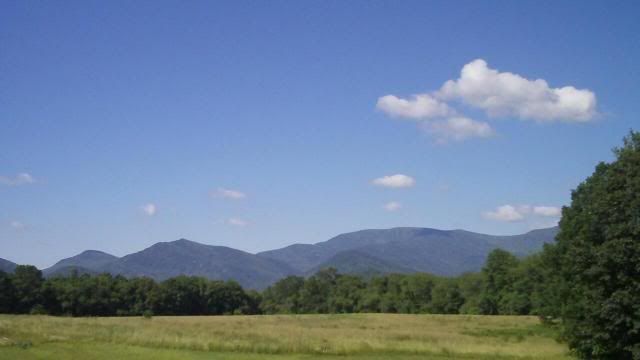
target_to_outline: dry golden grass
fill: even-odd
[[[385,354],[384,358],[400,356],[414,356],[418,355],[451,358],[500,358],[569,359],[566,346],[554,340],[552,331],[542,326],[536,317],[493,316],[362,314],[344,315],[315,315],[159,317],[147,319],[137,317],[119,318],[70,318],[39,316],[0,316],[0,339],[4,338],[5,348],[32,343],[34,348],[47,344],[113,344],[147,348],[214,352],[218,353],[290,355],[300,354],[313,355],[362,355]],[[0,358],[4,348],[0,345]]]

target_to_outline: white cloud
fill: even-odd
[[[151,203],[141,206],[141,209],[146,215],[151,216],[155,215],[157,211],[157,208],[155,204]]]
[[[393,212],[401,209],[402,208],[402,204],[396,201],[392,201],[387,203],[383,206],[386,211]]]
[[[410,176],[405,175],[401,174],[392,175],[386,176],[372,180],[372,184],[379,186],[387,187],[392,188],[404,188],[411,187],[415,185],[415,179]]]
[[[17,230],[21,230],[25,228],[27,226],[23,223],[15,220],[13,221],[11,221],[9,225],[13,228]]]
[[[442,118],[453,114],[454,112],[447,104],[436,99],[432,96],[427,94],[414,95],[410,100],[399,98],[393,95],[388,95],[380,97],[377,102],[377,108],[381,110],[390,116],[417,119]]]
[[[236,190],[221,188],[219,188],[214,192],[212,194],[213,197],[225,198],[229,199],[238,200],[246,198],[246,194],[240,191]]]
[[[0,176],[0,185],[16,186],[35,183],[36,181],[34,177],[27,173],[20,173],[15,176]]]
[[[559,207],[549,206],[513,205],[506,204],[498,207],[493,211],[487,211],[483,213],[484,217],[491,220],[510,222],[521,221],[532,216],[551,217],[559,217],[561,214],[561,210]]]
[[[529,80],[519,75],[508,72],[502,72],[489,68],[487,62],[481,59],[477,59],[463,66],[459,79],[447,81],[436,95],[440,99],[445,100],[460,99],[466,104],[486,111],[490,117],[502,117],[515,116],[522,119],[528,119],[540,121],[557,121],[582,122],[588,121],[594,118],[596,114],[596,95],[588,89],[577,89],[571,85],[559,88],[551,88],[544,79]]]
[[[233,226],[244,227],[250,224],[249,223],[249,222],[245,220],[238,218],[231,218],[227,219],[226,223]]]
[[[429,133],[433,134],[437,139],[437,143],[445,143],[450,140],[461,141],[474,137],[478,137],[485,138],[494,135],[494,131],[488,123],[477,121],[464,117],[452,117],[445,120],[425,122],[423,125],[423,129]]]
[[[524,219],[524,215],[517,210],[514,206],[510,205],[501,205],[496,210],[484,212],[483,215],[488,219],[499,221],[511,222],[520,221]]]
[[[533,213],[537,215],[548,217],[559,217],[561,214],[561,208],[557,207],[549,206],[537,206],[533,207]]]
[[[490,69],[485,60],[477,59],[462,67],[459,79],[446,81],[438,91],[413,95],[406,99],[390,94],[378,98],[376,107],[389,116],[412,119],[420,122],[422,128],[437,138],[437,142],[442,143],[451,140],[459,141],[477,137],[484,138],[491,136],[495,132],[488,123],[473,120],[463,115],[452,106],[452,102],[459,100],[470,107],[482,110],[490,117],[515,117],[528,120],[545,121],[588,122],[597,115],[595,94],[587,89],[578,89],[572,86],[553,88],[543,79],[530,80],[517,74]]]

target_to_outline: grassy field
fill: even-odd
[[[157,317],[147,319],[139,317],[117,318],[65,318],[61,317],[0,315],[0,359],[180,359],[323,359],[340,358],[389,359],[570,359],[565,345],[554,341],[554,330],[541,325],[536,317],[492,316],[358,314],[348,315]]]

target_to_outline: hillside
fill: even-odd
[[[162,280],[180,275],[201,276],[212,279],[229,280],[235,280],[245,287],[255,289],[260,289],[282,278],[295,272],[290,266],[279,262],[227,247],[206,245],[183,239],[171,242],[161,242],[139,252],[128,255],[114,261],[99,269],[114,274],[121,274],[127,276],[146,276],[158,280]]]
[[[388,266],[399,267],[413,271],[425,272],[450,276],[480,269],[488,253],[496,248],[502,248],[520,256],[526,255],[541,249],[544,243],[553,242],[558,228],[535,230],[522,235],[506,236],[497,236],[482,234],[461,230],[441,230],[425,228],[393,228],[391,229],[381,229],[363,230],[339,235],[327,241],[309,245],[297,244],[280,249],[263,252],[257,255],[283,262],[292,266],[302,274],[317,268],[338,254],[345,251],[356,250],[361,254],[365,254],[384,262]]]
[[[101,273],[101,271],[89,269],[81,266],[69,265],[70,266],[59,267],[54,270],[47,273],[46,277],[50,278],[61,277],[66,277],[74,275],[72,274],[81,275],[85,275],[83,274],[92,275],[97,275]]]
[[[341,273],[365,276],[365,277],[383,274],[394,273],[408,273],[415,272],[408,268],[392,264],[368,254],[357,250],[346,250],[335,255],[324,262],[308,271],[305,275],[312,275],[320,270],[328,268],[334,268]]]
[[[74,269],[78,270],[79,273],[89,273],[96,272],[108,264],[118,259],[116,256],[103,252],[95,250],[87,250],[75,256],[61,260],[49,268],[43,270],[43,274],[46,276],[59,275],[69,273]]]
[[[7,272],[13,272],[17,264],[14,263],[8,260],[7,260],[0,258],[0,271]]]

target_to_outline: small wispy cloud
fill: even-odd
[[[379,98],[376,105],[378,109],[393,117],[406,118],[418,120],[420,119],[439,118],[443,118],[455,114],[455,111],[449,107],[446,103],[440,101],[428,94],[420,94],[412,96],[410,99],[403,99],[393,95],[386,95]]]
[[[561,208],[553,206],[542,206],[520,205],[513,205],[507,204],[498,207],[494,210],[484,212],[483,215],[486,219],[507,222],[515,222],[524,220],[531,215],[550,218],[558,218],[561,214]]]
[[[247,196],[245,193],[238,190],[230,189],[228,189],[220,187],[211,193],[211,196],[217,198],[223,198],[237,200],[245,199]]]
[[[372,184],[377,186],[381,186],[391,188],[407,188],[415,186],[415,179],[410,176],[402,174],[397,174],[393,175],[385,176],[372,180]]]
[[[443,193],[445,193],[451,191],[452,187],[450,184],[446,183],[441,183],[436,187],[436,191]]]
[[[36,179],[31,175],[27,173],[20,173],[14,176],[6,176],[0,175],[0,185],[12,186],[16,186],[36,183]]]
[[[249,225],[249,222],[245,220],[240,218],[233,217],[228,219],[227,218],[226,222],[228,225],[240,227],[245,227]]]
[[[400,210],[402,208],[402,204],[396,201],[392,201],[387,203],[382,207],[386,210],[386,211],[393,212]]]
[[[561,208],[552,206],[536,206],[534,207],[533,208],[533,213],[537,215],[549,217],[559,217],[561,214]]]
[[[26,228],[26,225],[20,221],[14,220],[9,223],[9,225],[10,227],[17,230],[22,230]]]
[[[154,216],[157,212],[157,206],[153,203],[149,203],[142,206],[141,205],[141,209],[146,215],[150,216]]]
[[[511,205],[503,205],[498,207],[492,211],[487,211],[483,213],[484,217],[491,220],[510,222],[520,221],[524,219],[524,215],[515,207]]]
[[[495,133],[491,126],[488,123],[474,120],[466,117],[452,117],[445,120],[437,121],[424,122],[421,127],[428,133],[432,134],[436,139],[437,143],[442,144],[448,143],[450,141],[462,141],[473,137],[480,138],[485,138],[493,136]]]

